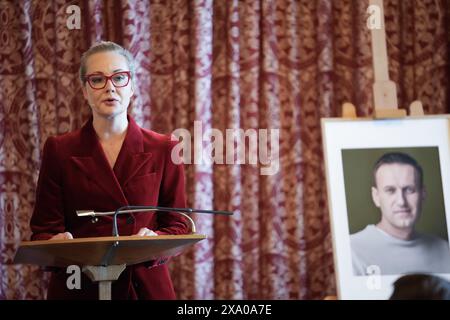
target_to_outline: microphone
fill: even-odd
[[[104,216],[113,215],[113,230],[112,235],[116,237],[119,236],[117,224],[117,214],[124,214],[134,212],[147,212],[151,211],[174,212],[178,213],[186,217],[190,221],[191,225],[191,232],[196,234],[196,229],[195,224],[191,217],[188,216],[187,213],[201,213],[208,214],[229,215],[233,215],[233,212],[227,211],[210,210],[187,208],[176,208],[153,206],[123,206],[114,211],[104,212],[96,212],[93,210],[77,210],[76,212],[78,217],[89,216],[94,219],[98,216]]]

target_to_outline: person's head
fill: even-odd
[[[133,57],[131,53],[116,43],[107,41],[95,44],[82,55],[80,64],[79,75],[84,96],[92,110],[94,116],[99,116],[109,118],[127,111],[132,96],[134,92],[133,78],[135,73],[135,65]]]
[[[381,223],[388,227],[396,229],[413,230],[415,224],[420,217],[422,202],[425,196],[425,192],[423,184],[423,171],[421,167],[414,158],[404,153],[396,152],[384,154],[376,163],[373,170],[372,198],[374,203],[381,211]]]
[[[389,300],[450,300],[450,282],[443,278],[437,276],[426,274],[409,274],[401,277],[394,282],[394,290]]]

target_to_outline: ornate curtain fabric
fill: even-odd
[[[128,48],[135,56],[138,64],[137,79],[138,87],[130,111],[141,126],[167,134],[180,127],[194,132],[194,121],[201,121],[204,132],[209,129],[280,129],[279,170],[275,175],[260,175],[260,165],[244,164],[225,165],[209,164],[186,165],[189,205],[193,207],[234,210],[233,217],[195,215],[199,233],[207,234],[208,238],[171,262],[171,270],[178,297],[184,299],[313,299],[335,294],[335,285],[320,128],[320,117],[340,116],[340,105],[348,101],[356,105],[359,117],[371,114],[373,73],[369,31],[366,26],[368,1],[352,0],[276,0],[220,1],[156,0],[148,1],[10,1],[0,0],[0,295],[4,299],[43,299],[49,275],[36,267],[11,264],[20,241],[30,239],[29,225],[43,144],[48,136],[64,133],[80,127],[90,114],[77,80],[80,55],[98,40],[112,40]],[[413,100],[422,100],[427,115],[450,112],[449,94],[450,4],[447,0],[385,1],[390,76],[397,84],[400,107],[407,107]],[[67,7],[74,4],[80,8],[80,29],[69,29]]]

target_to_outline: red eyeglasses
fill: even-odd
[[[97,90],[105,88],[108,80],[111,80],[112,84],[117,88],[123,87],[127,86],[129,82],[132,74],[128,71],[121,71],[115,73],[110,76],[105,75],[100,73],[87,75],[84,77],[89,84],[91,88]]]

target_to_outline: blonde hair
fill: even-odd
[[[85,52],[83,54],[81,58],[79,72],[79,77],[80,81],[83,86],[86,82],[86,63],[88,58],[92,55],[96,53],[103,52],[116,52],[126,58],[128,64],[129,70],[133,76],[131,78],[133,83],[135,71],[135,61],[133,56],[130,51],[115,43],[110,41],[102,41],[93,45]]]

